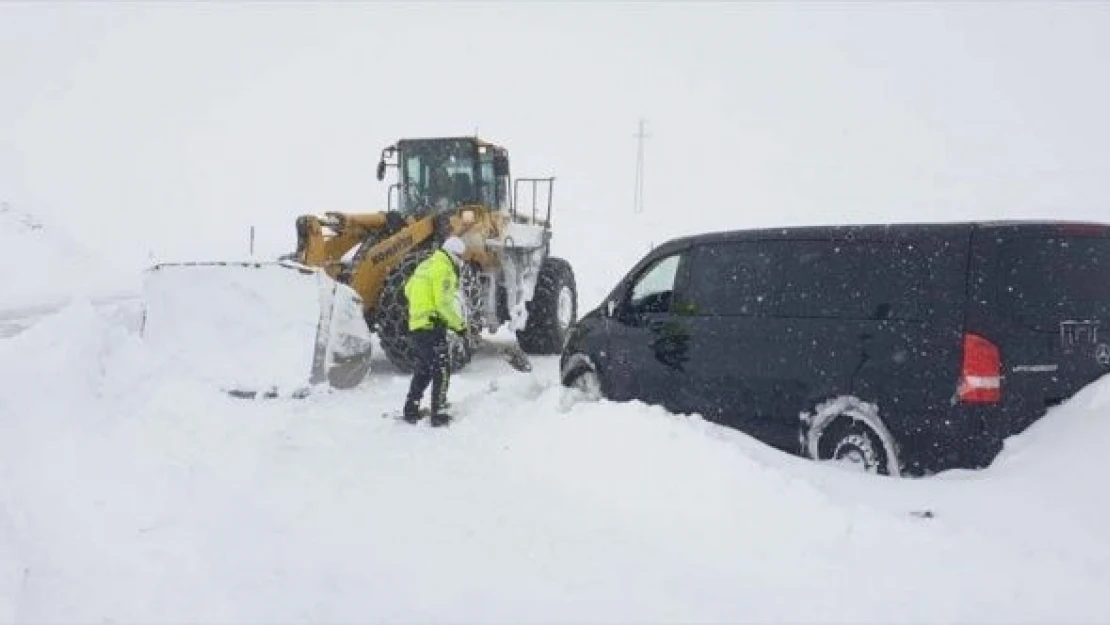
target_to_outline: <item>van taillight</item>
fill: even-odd
[[[1001,401],[1001,361],[999,349],[988,340],[976,334],[966,333],[964,337],[962,366],[959,384],[959,398],[962,403],[996,403]]]

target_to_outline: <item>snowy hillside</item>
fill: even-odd
[[[29,302],[51,300],[79,289],[83,291],[94,290],[108,280],[86,265],[95,262],[92,254],[75,241],[65,230],[45,222],[42,217],[20,210],[6,202],[0,202],[0,246],[4,251],[4,263],[0,268],[0,284],[4,284],[0,310]],[[79,268],[79,273],[74,274],[74,268]]]
[[[138,276],[127,272],[114,262],[96,254],[77,241],[67,229],[38,215],[18,209],[9,203],[0,201],[0,333],[0,337],[9,336],[69,302],[80,299],[98,302],[108,302],[136,295],[139,287]]]

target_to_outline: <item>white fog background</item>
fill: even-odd
[[[710,229],[815,223],[1059,217],[1103,220],[1110,183],[1110,94],[1105,77],[1110,53],[1110,4],[1085,2],[515,3],[345,3],[311,2],[17,3],[0,5],[0,199],[57,221],[102,253],[136,267],[150,260],[242,256],[249,251],[249,227],[256,226],[258,256],[278,255],[294,247],[293,219],[302,212],[380,210],[387,188],[372,177],[380,149],[400,137],[478,134],[509,147],[515,175],[556,176],[556,249],[605,284],[623,267],[590,265],[589,250],[634,240],[621,259],[633,260],[645,250],[639,241]],[[637,121],[646,118],[644,214],[632,214]]]

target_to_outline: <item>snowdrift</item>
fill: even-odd
[[[77,297],[106,297],[134,289],[135,283],[121,279],[119,268],[96,256],[73,239],[65,229],[34,214],[20,210],[5,202],[0,202],[0,286],[0,312],[23,310],[34,312],[44,305],[54,308]]]
[[[98,257],[76,242],[65,229],[34,214],[17,209],[10,204],[0,201],[0,339],[16,334],[74,301],[92,301],[107,309],[115,310],[137,297],[139,286],[137,271],[131,279],[115,264]]]
[[[138,337],[134,320],[79,303],[0,343],[0,556],[0,622],[403,622],[801,622],[838,623],[1107,622],[1110,612],[1101,594],[1110,582],[1110,547],[1104,533],[1110,498],[1095,482],[1110,435],[1104,415],[1110,407],[1110,383],[1100,383],[1011,444],[995,467],[923,480],[877,479],[782,455],[741,434],[635,403],[572,403],[555,384],[556,359],[537,359],[532,374],[509,373],[499,362],[477,360],[453,380],[451,394],[460,422],[444,431],[382,418],[380,412],[400,406],[408,379],[381,368],[363,388],[294,400],[244,401],[217,392]]]

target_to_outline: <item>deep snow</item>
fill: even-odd
[[[248,253],[248,228],[257,227],[257,255],[268,259],[292,249],[296,214],[329,210],[378,210],[387,194],[371,175],[380,149],[399,137],[477,133],[510,147],[515,175],[556,176],[554,249],[578,270],[581,311],[596,304],[631,261],[668,236],[728,227],[997,217],[1104,219],[1110,130],[1105,83],[1107,5],[1050,4],[827,6],[742,3],[436,6],[426,11],[407,5],[91,5],[8,3],[0,7],[0,207],[0,325],[0,622],[424,622],[1109,622],[1110,497],[1102,480],[1110,432],[1110,382],[1096,383],[1010,443],[990,469],[912,480],[877,479],[782,455],[736,432],[634,403],[570,403],[555,383],[555,359],[537,358],[533,373],[515,373],[494,358],[480,358],[455,378],[451,393],[462,421],[445,431],[409,427],[379,416],[399,406],[407,381],[380,358],[363,388],[297,400],[243,401],[218,393],[211,377],[227,367],[198,357],[191,365],[137,337],[139,266],[154,261],[226,259]],[[645,213],[632,214],[636,121],[648,119]],[[490,97],[466,97],[478,84]]]
[[[736,432],[641,404],[575,401],[556,384],[556,358],[536,358],[533,373],[516,373],[494,357],[480,357],[453,379],[451,394],[460,422],[443,431],[381,417],[399,406],[408,380],[379,357],[366,384],[352,391],[314,394],[305,399],[239,400],[218,392],[212,381],[138,336],[139,308],[135,301],[97,303],[79,299],[0,343],[0,622],[844,622],[1106,622],[1110,617],[1103,590],[1110,584],[1110,496],[1101,487],[1102,455],[1110,439],[1110,381],[1094,385],[1010,444],[992,468],[915,480],[880,479],[786,456]]]

